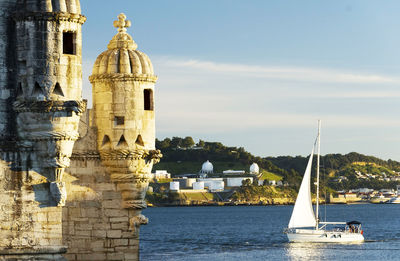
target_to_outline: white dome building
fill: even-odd
[[[250,173],[253,174],[258,174],[259,172],[259,167],[257,163],[253,163],[250,167]]]
[[[213,164],[208,160],[202,164],[202,168],[200,172],[200,173],[205,174],[209,174],[213,173]]]

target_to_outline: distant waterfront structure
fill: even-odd
[[[243,170],[224,170],[223,173],[225,175],[233,174],[234,175],[244,175],[245,173],[245,171]]]
[[[174,182],[170,182],[170,191],[179,191],[180,187],[180,182],[176,181],[172,181]]]
[[[200,176],[205,177],[208,175],[206,174],[212,174],[213,172],[213,164],[208,160],[202,164],[202,168],[200,172]]]
[[[220,184],[221,180],[223,183],[223,178],[204,178],[196,180],[199,182],[203,182],[204,183],[204,187],[206,187],[210,189],[212,188],[210,187],[213,187],[218,186],[216,184]],[[213,185],[213,183],[217,183],[215,184]]]
[[[154,179],[166,179],[171,178],[171,174],[166,171],[168,170],[156,170],[154,174],[153,172],[153,175]]]
[[[235,177],[231,178],[227,178],[226,181],[227,181],[226,183],[228,187],[241,187],[243,183],[244,180],[250,180],[251,183],[253,183],[253,178],[251,177]]]
[[[199,182],[194,182],[193,185],[193,190],[204,190],[204,182],[202,181],[197,181]]]
[[[212,192],[223,191],[225,186],[225,185],[224,181],[220,180],[222,181],[215,181],[210,184],[209,190]]]
[[[253,163],[250,167],[250,174],[258,174],[259,172],[259,167],[257,163]]]

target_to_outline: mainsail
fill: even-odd
[[[311,196],[311,184],[310,186],[312,161],[314,152],[314,147],[313,147],[306,169],[304,175],[300,188],[294,207],[291,218],[289,223],[288,228],[311,227],[316,227],[316,221],[312,205]]]

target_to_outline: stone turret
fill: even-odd
[[[86,108],[86,102],[82,100],[82,60],[81,51],[82,47],[81,26],[85,21],[85,17],[80,14],[80,7],[79,0],[20,0],[16,2],[18,7],[14,17],[16,24],[16,46],[17,62],[15,101],[13,107],[16,114],[17,146],[19,150],[21,159],[19,168],[26,170],[32,170],[43,176],[44,187],[48,187],[50,196],[42,203],[46,205],[63,205],[66,197],[64,187],[61,181],[64,170],[68,166],[74,143],[78,137],[78,127],[80,116]]]
[[[162,154],[155,148],[154,85],[157,79],[154,73],[151,62],[147,55],[137,50],[137,46],[130,35],[125,31],[131,24],[124,14],[120,14],[114,24],[118,29],[118,33],[113,37],[108,46],[108,50],[99,55],[94,65],[90,80],[93,86],[93,97],[95,116],[95,120],[97,127],[97,142],[102,161],[122,195],[122,208],[142,209],[146,206],[144,198],[147,189],[153,163],[158,162]]]

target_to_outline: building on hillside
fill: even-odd
[[[223,173],[225,175],[244,175],[245,173],[245,171],[243,170],[224,170]]]
[[[204,182],[202,181],[196,181],[198,182],[194,182],[193,185],[193,190],[204,190],[205,186]]]
[[[219,192],[224,190],[225,186],[225,185],[224,181],[214,181],[210,184],[209,188],[210,192]]]
[[[171,178],[171,174],[166,171],[168,170],[156,170],[153,174],[154,179],[167,179]]]
[[[139,227],[148,221],[140,212],[146,205],[144,198],[151,175],[152,165],[160,160],[161,154],[155,147],[154,87],[156,79],[151,62],[147,55],[137,50],[137,45],[126,31],[131,24],[122,13],[114,23],[118,30],[105,51],[96,60],[90,80],[93,86],[94,110],[86,110],[86,101],[82,100],[82,40],[81,27],[86,19],[81,13],[79,0],[2,0],[0,4],[0,63],[2,67],[0,75],[0,197],[2,204],[0,219],[3,229],[0,235],[0,260],[109,260],[117,256],[121,260],[139,260]],[[18,223],[18,229],[12,228]]]
[[[195,178],[190,178],[185,177],[181,178],[174,178],[173,181],[175,182],[179,182],[181,190],[182,189],[191,188],[193,187],[193,183],[197,181],[197,179]]]
[[[225,179],[226,181],[226,186],[229,187],[241,187],[243,183],[243,181],[248,180],[249,180],[252,185],[253,181],[253,177],[230,177]]]
[[[175,192],[179,192],[180,188],[180,183],[178,181],[174,181],[169,183],[170,185],[169,189],[171,190],[169,191]]]
[[[212,183],[220,184],[221,181],[223,181],[223,178],[201,178],[197,179],[198,182],[202,182],[204,183],[204,187],[208,188],[209,190],[212,186],[213,187]],[[215,186],[217,186],[216,184]]]

